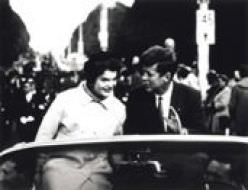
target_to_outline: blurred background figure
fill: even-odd
[[[26,78],[25,82],[24,83],[22,96],[21,96],[20,100],[16,106],[17,111],[18,109],[17,118],[17,132],[19,137],[19,141],[29,142],[34,141],[34,138],[36,134],[42,118],[48,106],[48,105],[45,99],[42,95],[37,93],[35,82],[33,78]]]
[[[230,100],[231,93],[231,89],[228,85],[228,80],[229,80],[227,76],[223,74],[220,74],[218,78],[219,82],[219,91],[215,96],[213,101],[213,105],[214,113],[212,127],[213,132],[219,134],[224,134],[229,135],[230,119],[229,109],[228,107]]]
[[[181,83],[187,86],[189,86],[197,90],[200,90],[200,88],[197,76],[196,76],[191,67],[184,64],[179,64],[177,71],[174,77],[174,80],[179,83]]]
[[[207,75],[208,82],[210,86],[207,92],[207,97],[205,102],[204,102],[206,117],[207,115],[207,124],[210,130],[213,134],[222,134],[229,133],[226,129],[228,130],[230,121],[229,120],[229,113],[228,106],[230,101],[231,89],[227,84],[228,84],[228,80],[229,80],[227,76],[223,74],[218,74],[216,71],[212,70]]]
[[[230,114],[232,122],[232,130],[233,130],[235,134],[242,136],[247,136],[248,134],[248,126],[247,128],[248,119],[247,115],[248,109],[248,65],[241,65],[240,70],[241,80],[232,88],[232,92],[231,97],[229,108],[230,110]]]
[[[229,86],[232,88],[233,87],[234,87],[241,78],[240,73],[238,70],[234,70],[236,71],[233,71],[233,75],[231,79],[229,80],[228,85]]]
[[[164,44],[166,45],[164,46],[172,49],[175,50],[175,40],[171,38],[166,38]]]
[[[204,103],[205,112],[206,118],[206,122],[209,129],[211,129],[212,126],[211,125],[213,117],[214,112],[213,107],[213,101],[215,96],[218,92],[219,88],[218,83],[218,79],[217,72],[214,70],[210,70],[208,74],[207,73],[207,78],[209,86],[208,90],[207,91],[206,101],[205,99]]]
[[[176,51],[176,44],[174,39],[172,38],[166,38],[164,42],[165,49],[166,47],[171,53],[172,51],[173,61],[175,61],[177,60]]]

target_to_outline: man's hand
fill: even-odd
[[[172,117],[168,119],[167,119],[166,123],[167,121],[167,126],[169,130],[176,133],[180,133],[181,129],[179,124],[176,118],[174,117]]]
[[[188,135],[188,129],[184,128],[181,128],[180,133],[182,135]]]

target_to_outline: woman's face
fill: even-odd
[[[107,70],[102,73],[104,74],[99,75],[96,79],[94,85],[92,87],[92,93],[96,96],[101,99],[105,99],[113,94],[114,88],[116,86],[117,78],[117,71],[113,71]]]

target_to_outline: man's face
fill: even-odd
[[[23,67],[20,63],[16,62],[14,65],[14,69],[19,73],[17,74],[23,74]]]
[[[157,64],[147,67],[143,67],[142,69],[141,76],[142,82],[146,90],[146,91],[150,92],[161,93],[168,85],[170,81],[170,79],[168,75],[168,73],[163,75],[160,74],[157,70]]]
[[[33,90],[35,90],[35,85],[33,81],[27,81],[24,85],[23,90],[24,88],[25,93],[27,93]]]
[[[113,91],[117,81],[117,72],[115,71],[106,70],[101,75],[97,77],[93,86],[92,90],[94,94],[95,95],[99,98],[101,99],[105,99],[114,93],[113,92]]]

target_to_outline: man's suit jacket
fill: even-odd
[[[127,103],[127,118],[126,122],[124,126],[124,134],[158,134],[165,133],[161,121],[159,117],[158,109],[156,107],[155,98],[155,94],[146,92],[144,89],[140,88],[131,93],[129,99]],[[190,133],[201,133],[205,131],[203,115],[203,108],[202,106],[200,92],[182,84],[174,83],[174,85],[171,97],[171,104],[178,114],[182,122],[182,126],[188,129]]]

